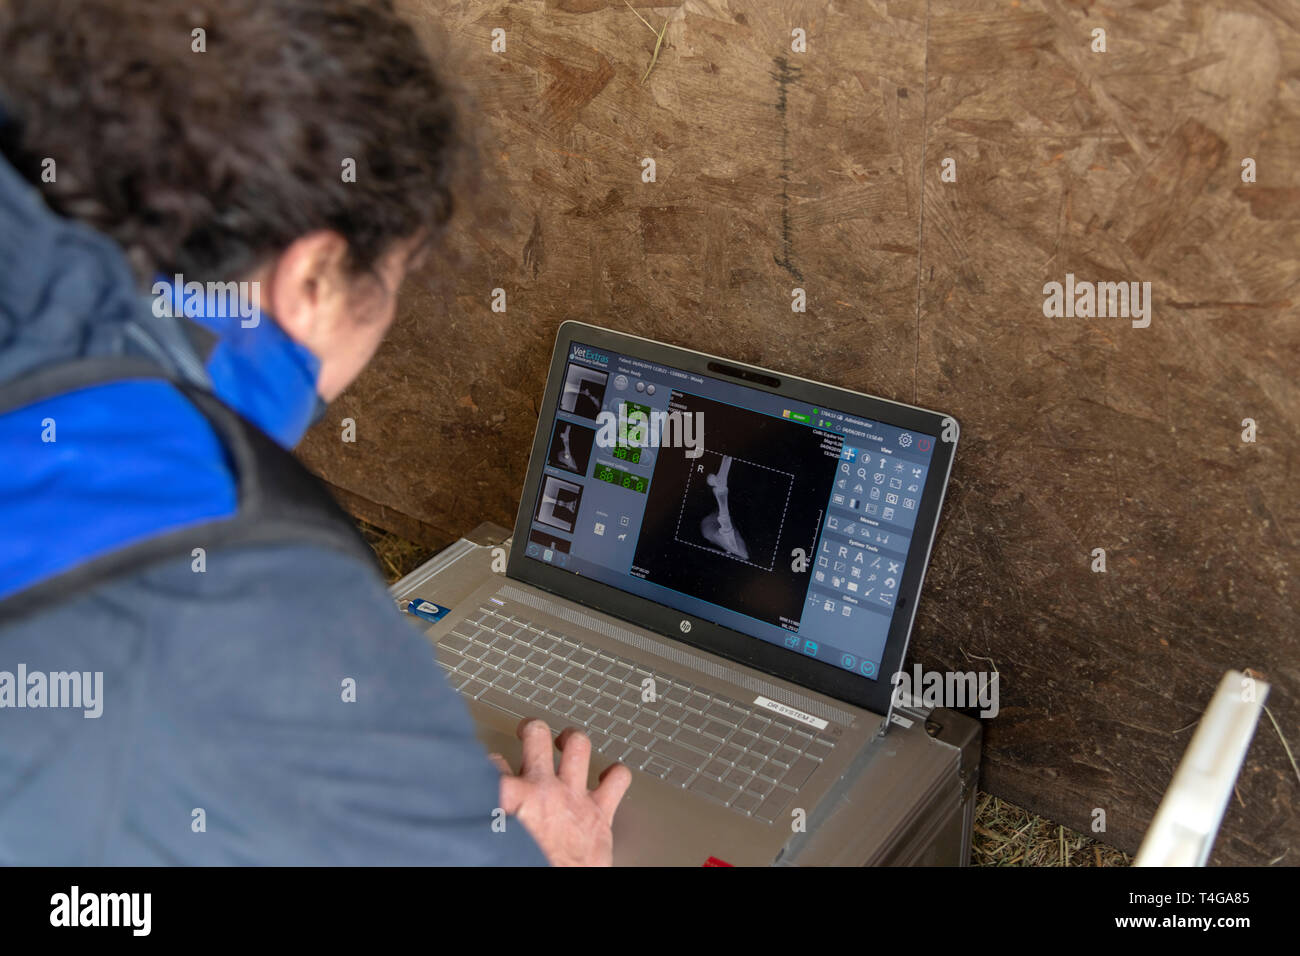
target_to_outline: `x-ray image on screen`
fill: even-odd
[[[570,553],[571,542],[543,529],[534,529],[529,536],[529,541],[538,545],[542,548],[566,554]]]
[[[548,455],[548,464],[585,476],[586,474],[596,434],[595,430],[563,420],[557,420]]]
[[[548,475],[543,478],[542,492],[539,497],[535,516],[537,521],[560,529],[571,534],[575,526],[583,489],[580,485]]]
[[[701,532],[708,541],[742,559],[748,558],[749,553],[743,538],[736,529],[730,517],[729,496],[729,472],[734,459],[728,456],[723,456],[718,471],[707,476],[706,482],[712,489],[718,504],[718,509],[710,513],[701,523]]]
[[[793,551],[800,548],[811,562],[823,513],[833,483],[839,452],[839,442],[806,425],[690,395],[674,393],[671,410],[703,414],[703,454],[689,459],[684,448],[661,448],[649,491],[631,574],[780,626],[799,622],[809,581],[810,569],[795,570]]]
[[[570,363],[559,403],[560,410],[590,419],[595,420],[601,411],[608,377],[607,373]]]
[[[742,459],[706,450],[691,463],[681,501],[681,520],[675,532],[677,541],[718,553],[769,571],[773,569],[778,541],[793,488],[795,474]]]

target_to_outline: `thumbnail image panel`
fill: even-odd
[[[574,364],[569,364],[559,403],[560,410],[596,421],[602,408],[608,375],[607,373]]]
[[[586,475],[596,435],[596,430],[558,419],[555,425],[547,460],[551,466],[566,470],[581,476]]]

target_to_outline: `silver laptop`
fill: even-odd
[[[484,744],[518,762],[515,729],[522,717],[543,717],[555,730],[580,726],[593,741],[592,780],[615,760],[632,768],[635,780],[615,819],[616,864],[770,864],[858,755],[890,727],[893,675],[901,670],[956,446],[958,425],[950,416],[583,324],[568,321],[559,328],[505,574],[483,571],[481,583],[430,630],[441,666],[466,698]]]

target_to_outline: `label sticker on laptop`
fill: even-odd
[[[450,612],[450,608],[442,606],[433,602],[418,598],[407,599],[403,598],[396,601],[398,608],[414,616],[430,622],[436,622]]]
[[[757,696],[753,703],[757,705],[791,718],[823,731],[828,727],[828,721],[813,716],[762,696]]]

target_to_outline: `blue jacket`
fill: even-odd
[[[229,546],[206,555],[206,571],[195,574],[188,556],[132,571],[34,614],[7,620],[0,602],[0,864],[543,864],[539,849],[515,819],[493,831],[499,779],[476,740],[463,703],[443,678],[428,641],[399,615],[374,569],[343,553],[303,544]],[[143,377],[75,390],[0,414],[0,600],[105,553],[168,531],[230,516],[237,505],[237,484],[225,449],[205,417],[169,382]],[[256,330],[206,316],[218,345],[202,360],[176,319],[157,316],[134,282],[121,250],[105,236],[52,214],[35,191],[0,158],[0,385],[53,364],[94,356],[146,356],[172,376],[205,386],[286,448],[294,446],[320,409],[314,388],[319,363],[264,315]],[[84,708],[16,707],[17,697],[39,702],[18,676],[72,671],[103,674],[97,717]],[[355,702],[343,702],[344,679],[355,680]]]

